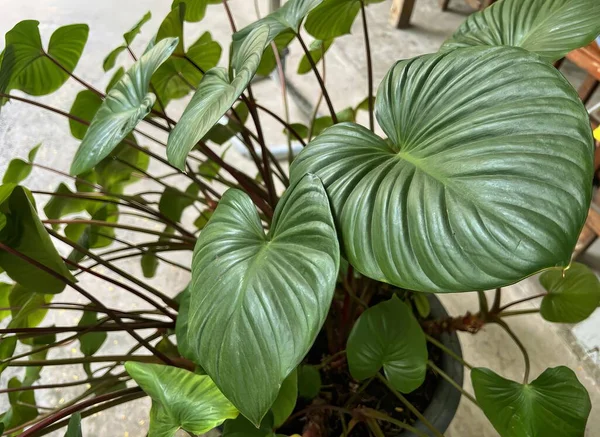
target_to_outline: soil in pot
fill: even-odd
[[[360,407],[365,407],[378,410],[400,421],[412,425],[418,420],[390,391],[383,383],[375,379],[365,387],[363,383],[353,380],[349,372],[346,359],[343,355],[340,359],[333,361],[320,371],[322,382],[322,388],[319,397],[313,400],[299,399],[294,414],[283,427],[279,428],[277,432],[285,435],[302,434],[308,426],[317,427],[320,431],[319,437],[340,436],[344,430],[339,413],[319,406],[324,405],[343,407],[350,410]],[[417,390],[404,396],[420,411],[424,412],[431,401],[437,387],[440,382],[440,377],[428,369],[425,381]],[[320,335],[306,359],[307,364],[318,365],[324,356],[328,355],[326,335]],[[383,421],[379,421],[380,427],[386,437],[392,437],[404,435],[398,427]],[[429,359],[441,367],[442,363],[442,352],[435,346],[428,344]],[[352,430],[352,436],[359,437],[369,437],[370,433],[365,423],[360,423]],[[346,424],[351,420],[351,416],[345,415]]]

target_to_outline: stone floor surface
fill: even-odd
[[[0,34],[4,34],[17,22],[24,19],[39,19],[43,41],[47,42],[52,31],[61,25],[84,22],[90,25],[89,40],[75,74],[103,89],[111,76],[103,72],[101,65],[106,54],[121,43],[121,36],[149,9],[153,16],[134,44],[134,50],[139,54],[170,8],[170,0],[105,0],[98,2],[71,0],[22,0],[18,2],[0,1]],[[589,391],[594,407],[588,424],[587,437],[600,437],[600,392],[597,368],[586,353],[598,345],[600,318],[597,313],[591,324],[574,328],[549,324],[537,316],[511,318],[510,324],[529,350],[532,360],[532,377],[536,376],[547,367],[566,365],[572,368]],[[462,0],[453,0],[449,12],[440,12],[436,0],[418,0],[411,27],[401,32],[388,24],[390,0],[368,7],[376,85],[396,60],[436,51],[440,45],[464,19],[468,11]],[[14,101],[2,110],[0,117],[0,175],[12,157],[26,156],[27,150],[39,142],[43,144],[38,156],[41,163],[66,171],[78,143],[69,134],[67,122],[62,117]],[[367,80],[362,32],[358,21],[349,35],[344,37],[328,52],[326,77],[334,105],[338,110],[360,103],[367,95]],[[502,330],[486,326],[478,336],[460,335],[466,361],[478,366],[489,367],[506,377],[518,380],[522,377],[523,359],[515,345]],[[147,435],[149,399],[143,399],[99,414],[84,421],[84,436],[139,437]],[[461,404],[455,419],[446,433],[446,437],[491,437],[498,436],[479,410],[465,399]],[[230,37],[230,28],[221,6],[209,6],[209,15],[202,23],[187,25],[186,38],[188,44],[207,30],[226,47]],[[300,47],[293,43],[287,65],[291,82],[312,106],[317,98],[316,81],[312,75],[298,76],[294,74],[301,55]],[[87,277],[81,283],[114,308],[143,304],[104,283]],[[173,267],[161,266],[152,284],[173,296],[186,286],[189,275]],[[444,295],[440,297],[451,315],[477,310],[477,299],[473,293]],[[260,102],[281,114],[283,109],[278,88],[273,80],[255,85],[255,93]],[[81,86],[71,80],[59,91],[40,100],[67,111]],[[42,376],[43,383],[86,378],[79,365],[44,369]],[[37,399],[40,405],[54,407],[63,403],[82,389],[39,391]],[[231,0],[230,4],[239,27],[255,19],[254,1],[248,0]],[[55,175],[39,170],[25,182],[31,189],[54,190],[60,181]],[[515,299],[541,292],[537,278],[531,278],[506,289],[506,296]],[[131,343],[126,334],[111,333],[100,354],[121,354]],[[46,324],[77,324],[80,314],[54,311],[47,319]],[[282,144],[285,138],[279,125],[264,116],[266,136],[275,144]],[[234,150],[228,154],[228,159],[252,172],[252,164]],[[78,356],[78,346],[51,352],[50,358]],[[306,121],[300,105],[291,105],[292,121]],[[185,106],[184,102],[175,102],[168,109],[170,116],[179,115]],[[121,264],[130,272],[141,275],[138,261]],[[65,301],[82,301],[74,292],[66,291],[58,298]],[[4,386],[15,372],[9,369],[1,377],[0,386]],[[3,394],[0,398],[0,412],[6,408],[7,400]],[[258,0],[262,13],[267,10],[267,0]],[[573,81],[581,80],[580,74],[569,69]],[[140,182],[133,190],[145,189],[146,182]],[[583,348],[576,340],[576,335],[585,340]],[[591,256],[588,261],[597,265],[598,261]],[[121,233],[132,240],[139,237]],[[51,435],[63,436],[64,430]],[[472,389],[467,377],[466,388]],[[161,171],[156,163],[153,170]]]

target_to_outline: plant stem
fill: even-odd
[[[98,396],[88,400],[60,410],[40,421],[30,428],[24,431],[21,435],[21,437],[32,437],[49,425],[61,419],[90,406],[106,401],[126,395],[136,394],[141,392],[143,394],[142,390],[138,387],[133,387]],[[9,431],[5,431],[10,434]]]
[[[525,369],[523,381],[523,384],[527,384],[528,382],[530,371],[530,360],[529,355],[525,347],[516,334],[512,330],[505,321],[497,317],[492,320],[502,327],[513,340],[517,345],[521,351],[523,355],[525,363]]]
[[[521,303],[536,299],[542,297],[546,296],[548,294],[545,292],[523,298],[509,303],[503,306],[499,307],[498,312],[498,313],[502,312],[508,308]]]
[[[237,29],[236,28],[235,22],[228,4],[227,1],[229,0],[222,0],[223,5],[225,9],[230,25],[231,29],[233,33],[236,33]]]
[[[373,71],[371,51],[367,20],[366,11],[365,1],[361,0],[360,4],[361,6],[361,10],[363,27],[363,31],[365,43],[367,65],[368,81],[368,99],[369,121],[369,126],[371,131],[374,131],[374,110],[373,105]]]
[[[125,326],[120,317],[118,316],[103,305],[99,300],[72,281],[44,265],[22,253],[0,242],[0,249],[4,250],[9,253],[20,258],[25,261],[41,270],[62,281],[67,285],[77,291],[83,296],[95,304],[104,308],[109,316],[118,324],[122,326]],[[173,365],[171,360],[164,354],[156,349],[147,342],[134,331],[130,329],[126,328],[127,332],[136,340],[141,343],[152,353],[158,357],[167,364]]]
[[[428,341],[437,347],[457,361],[470,370],[474,367],[468,363],[461,357],[433,337],[426,333],[425,332],[425,336]]]
[[[479,406],[475,398],[462,387],[447,374],[434,363],[433,361],[429,360],[427,364],[438,374],[445,380],[449,383],[463,395],[467,398],[477,406]]]
[[[0,390],[0,394],[6,393],[26,391],[35,390],[52,389],[57,388],[70,387],[79,385],[90,384],[96,382],[102,381],[106,381],[121,378],[118,376],[114,376],[104,376],[97,378],[93,378],[71,382],[56,384],[39,385],[31,386],[9,388]]]
[[[439,437],[444,437],[442,433],[441,433],[423,416],[421,412],[401,394],[396,390],[382,374],[378,372],[376,376],[413,414],[430,430],[431,430],[434,436]]]
[[[526,310],[508,311],[504,311],[500,313],[498,313],[498,317],[505,317],[521,315],[534,314],[540,313],[540,309],[529,309],[531,310]]]
[[[343,350],[338,352],[323,359],[319,365],[315,366],[316,369],[321,369],[328,365],[330,363],[334,361],[338,358],[346,354],[346,350]]]
[[[306,143],[299,133],[287,122],[278,115],[269,109],[257,103],[255,106],[269,115],[281,124],[288,131],[305,147]]]
[[[296,36],[300,43],[302,47],[314,73],[316,78],[319,83],[331,115],[334,124],[338,124],[338,120],[329,95],[327,91],[326,87],[316,65],[308,48],[299,33],[297,33]]]
[[[495,313],[493,314],[497,313],[500,307],[502,298],[502,288],[498,287],[500,288],[496,288],[494,296],[494,298],[490,312]]]
[[[379,411],[368,408],[361,408],[360,413],[366,416],[374,419],[379,420],[385,421],[393,424],[402,429],[404,429],[420,437],[428,437],[428,435],[421,431],[405,423],[391,417]],[[439,432],[436,430],[434,434]]]
[[[32,360],[14,361],[8,364],[9,367],[25,367],[48,366],[57,366],[88,363],[105,363],[132,361],[146,363],[160,364],[161,360],[157,357],[150,355],[140,355],[136,356],[132,355],[109,355],[105,356],[85,356],[81,357],[47,360]],[[193,363],[181,358],[172,358],[170,365],[179,367],[189,369],[194,367]]]
[[[103,332],[126,331],[130,329],[150,329],[154,328],[159,329],[173,329],[175,324],[156,321],[148,321],[144,322],[126,323],[122,325],[108,326],[107,325],[95,327],[81,326],[67,326],[63,327],[59,326],[30,328],[12,328],[0,329],[0,334],[25,334],[40,335],[71,332]]]
[[[489,311],[489,308],[487,298],[484,291],[478,291],[477,293],[478,297],[480,312],[480,314],[483,319],[483,320],[487,320]]]

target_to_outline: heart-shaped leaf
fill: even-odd
[[[308,365],[302,365],[297,368],[298,386],[298,395],[306,399],[312,399],[318,396],[321,390],[322,384],[321,376],[319,371],[316,367]]]
[[[106,340],[108,333],[100,331],[101,332],[89,332],[84,334],[79,337],[80,347],[81,352],[86,356],[93,356],[101,347]],[[96,311],[85,310],[77,326],[88,327],[98,324],[98,315]]]
[[[245,89],[254,75],[260,62],[260,57],[265,47],[269,33],[268,27],[260,26],[253,30],[244,41],[232,58],[231,69],[231,80],[227,71],[220,67],[216,67],[206,72],[195,93],[185,110],[179,122],[169,135],[167,150],[167,155],[170,162],[181,170],[185,170],[185,161],[188,154],[192,149],[209,131],[235,102]]]
[[[0,190],[0,211],[7,219],[6,225],[0,232],[0,241],[20,253],[33,259],[66,278],[74,281],[52,242],[49,235],[37,215],[31,194],[23,187],[11,185],[1,185]],[[65,287],[65,282],[31,264],[25,260],[4,250],[0,250],[0,265],[13,280],[29,290],[40,293],[49,294],[60,293]]]
[[[189,314],[188,340],[197,361],[214,380],[218,387],[247,418],[257,425],[272,406],[286,377],[296,368],[311,346],[325,319],[332,299],[339,265],[339,248],[327,197],[319,179],[308,174],[284,194],[277,206],[269,235],[264,234],[259,216],[250,198],[243,192],[233,189],[227,191],[198,239],[192,265],[191,300]]]
[[[66,433],[64,437],[82,437],[81,420],[81,414],[78,412],[72,415],[69,421],[68,426]]]
[[[0,91],[7,92],[13,89],[21,90],[28,94],[38,96],[52,93],[61,87],[70,76],[61,68],[71,72],[75,69],[87,40],[89,30],[87,24],[77,24],[60,27],[51,36],[47,50],[43,47],[38,26],[40,22],[33,20],[24,20],[15,25],[5,36],[5,45],[12,48],[5,51],[0,68]]]
[[[480,12],[470,15],[449,40],[444,43],[441,49],[450,49],[477,45],[500,46],[517,46],[536,53],[549,62],[557,61],[572,50],[586,45],[595,39],[600,33],[600,3],[596,0],[501,0]]]
[[[177,46],[179,40],[175,39],[165,39],[159,42],[135,63],[109,92],[96,113],[79,147],[71,166],[71,174],[77,175],[91,169],[110,153],[136,126],[151,110],[155,100],[154,94],[148,92],[149,85],[151,76],[156,70],[170,55]]]
[[[162,365],[131,362],[125,362],[125,368],[129,374],[152,399],[152,406],[150,414],[150,424],[149,437],[169,437],[174,435],[179,428],[195,434],[202,434],[220,425],[227,419],[232,419],[238,416],[238,411],[218,389],[209,376],[196,374],[180,368]]]
[[[181,3],[185,3],[185,21],[192,22],[199,22],[204,18],[206,11],[207,6],[211,4],[221,4],[223,0],[174,0],[172,4],[172,8],[176,7]]]
[[[313,141],[299,154],[291,168],[292,181],[309,172],[319,175],[327,190],[349,262],[362,273],[372,278],[416,291],[462,291],[488,289],[510,284],[547,267],[567,266],[580,231],[586,218],[591,195],[593,142],[587,113],[575,91],[556,69],[524,50],[510,47],[474,47],[397,62],[380,85],[376,101],[377,119],[389,139],[385,141],[360,125],[345,123],[331,127]]]
[[[389,300],[378,304],[366,310],[359,318],[354,326],[348,339],[347,348],[347,356],[350,372],[355,379],[362,380],[376,376],[382,367],[386,377],[397,390],[404,393],[410,393],[420,386],[425,379],[428,355],[425,336],[411,309],[395,295]]]
[[[367,4],[372,3],[378,3],[385,0],[324,0],[321,4],[314,9],[308,16],[305,25],[306,30],[317,39],[326,40],[332,39],[350,33],[351,28],[361,7],[361,1],[365,1]]]
[[[540,277],[540,283],[549,292],[542,300],[540,311],[543,318],[551,322],[568,323],[578,323],[588,318],[600,304],[600,282],[595,273],[583,264],[574,263],[564,272],[555,270],[544,272]]]
[[[590,398],[586,390],[581,384],[572,370],[562,366],[545,370],[538,378],[529,384],[524,385],[501,377],[489,369],[483,368],[476,368],[470,371],[476,398],[481,408],[501,437],[540,437],[544,436],[579,437],[584,436],[586,424],[591,408]]]

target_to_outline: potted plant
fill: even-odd
[[[81,418],[147,395],[152,399],[149,436],[172,436],[180,428],[195,436],[220,426],[224,436],[442,436],[462,395],[480,407],[502,437],[582,437],[591,407],[588,394],[571,370],[563,366],[530,376],[528,356],[505,320],[519,301],[503,302],[502,288],[539,272],[545,290],[539,311],[547,321],[573,323],[587,318],[600,302],[600,283],[588,268],[570,259],[586,217],[592,191],[593,141],[588,116],[574,89],[551,64],[569,51],[593,41],[600,32],[600,5],[594,0],[503,0],[469,18],[438,52],[395,63],[374,93],[366,10],[369,0],[289,0],[280,9],[238,31],[226,0],[177,0],[144,53],[134,53],[130,45],[149,14],[124,35],[124,42],[106,57],[103,68],[110,70],[130,56],[132,67],[116,69],[106,90],[102,92],[73,73],[87,40],[88,26],[79,23],[57,29],[44,47],[35,21],[22,21],[7,33],[0,65],[0,96],[6,112],[14,99],[63,115],[74,137],[82,140],[68,174],[35,162],[36,150],[9,163],[0,190],[0,266],[12,281],[0,286],[1,317],[7,320],[0,342],[0,368],[26,367],[24,376],[12,378],[5,389],[11,405],[0,421],[4,435],[43,435],[68,425],[67,436],[81,436]],[[254,98],[251,81],[256,74],[279,74],[284,95],[286,80],[280,56],[295,39],[305,52],[298,72],[315,74],[328,117],[313,116],[308,126],[290,123],[287,116],[270,111]],[[360,12],[364,28],[368,85],[366,99],[354,109],[336,112],[319,68],[335,38],[347,33]],[[527,368],[522,381],[509,381],[489,369],[473,367],[462,358],[455,331],[476,332],[489,323],[504,327],[524,353]],[[184,44],[183,27],[199,21],[215,7],[225,8],[233,31],[228,68],[217,67],[222,48],[207,32],[191,45]],[[145,301],[145,309],[113,309],[77,281],[80,273],[93,276]],[[180,294],[154,288],[149,280],[160,262],[191,271],[191,281]],[[432,293],[478,291],[480,312],[449,317]],[[260,122],[270,116],[281,124],[289,139],[289,173],[272,154]],[[36,408],[35,390],[88,383],[81,395],[47,412]],[[37,385],[43,366],[82,363],[89,379]],[[69,79],[83,85],[68,113],[29,98],[54,92]],[[218,146],[234,138],[246,147],[257,172],[248,173],[226,159]],[[20,185],[33,169],[53,172],[63,178],[55,192],[31,191]],[[121,357],[98,354],[110,331],[127,331],[137,345]],[[41,326],[46,313],[57,309],[82,312],[78,326]],[[47,355],[78,340],[82,356],[57,360]],[[78,292],[87,303],[53,303],[53,297],[68,287]],[[168,116],[169,101],[192,96],[178,121]],[[118,266],[118,260],[139,256],[144,279]],[[194,251],[186,266],[168,256],[170,251]],[[463,366],[469,369],[475,396],[462,389]],[[131,184],[142,179],[161,188],[146,192]],[[359,110],[368,111],[368,126],[355,123]],[[193,225],[182,218],[184,210],[197,210]],[[135,224],[137,218],[160,224],[160,229]],[[482,290],[497,290],[490,305]],[[34,198],[48,198],[41,213]],[[305,44],[302,27],[316,40]],[[120,232],[145,238],[125,240]],[[63,255],[53,244],[71,249]],[[384,134],[375,133],[375,118]]]

